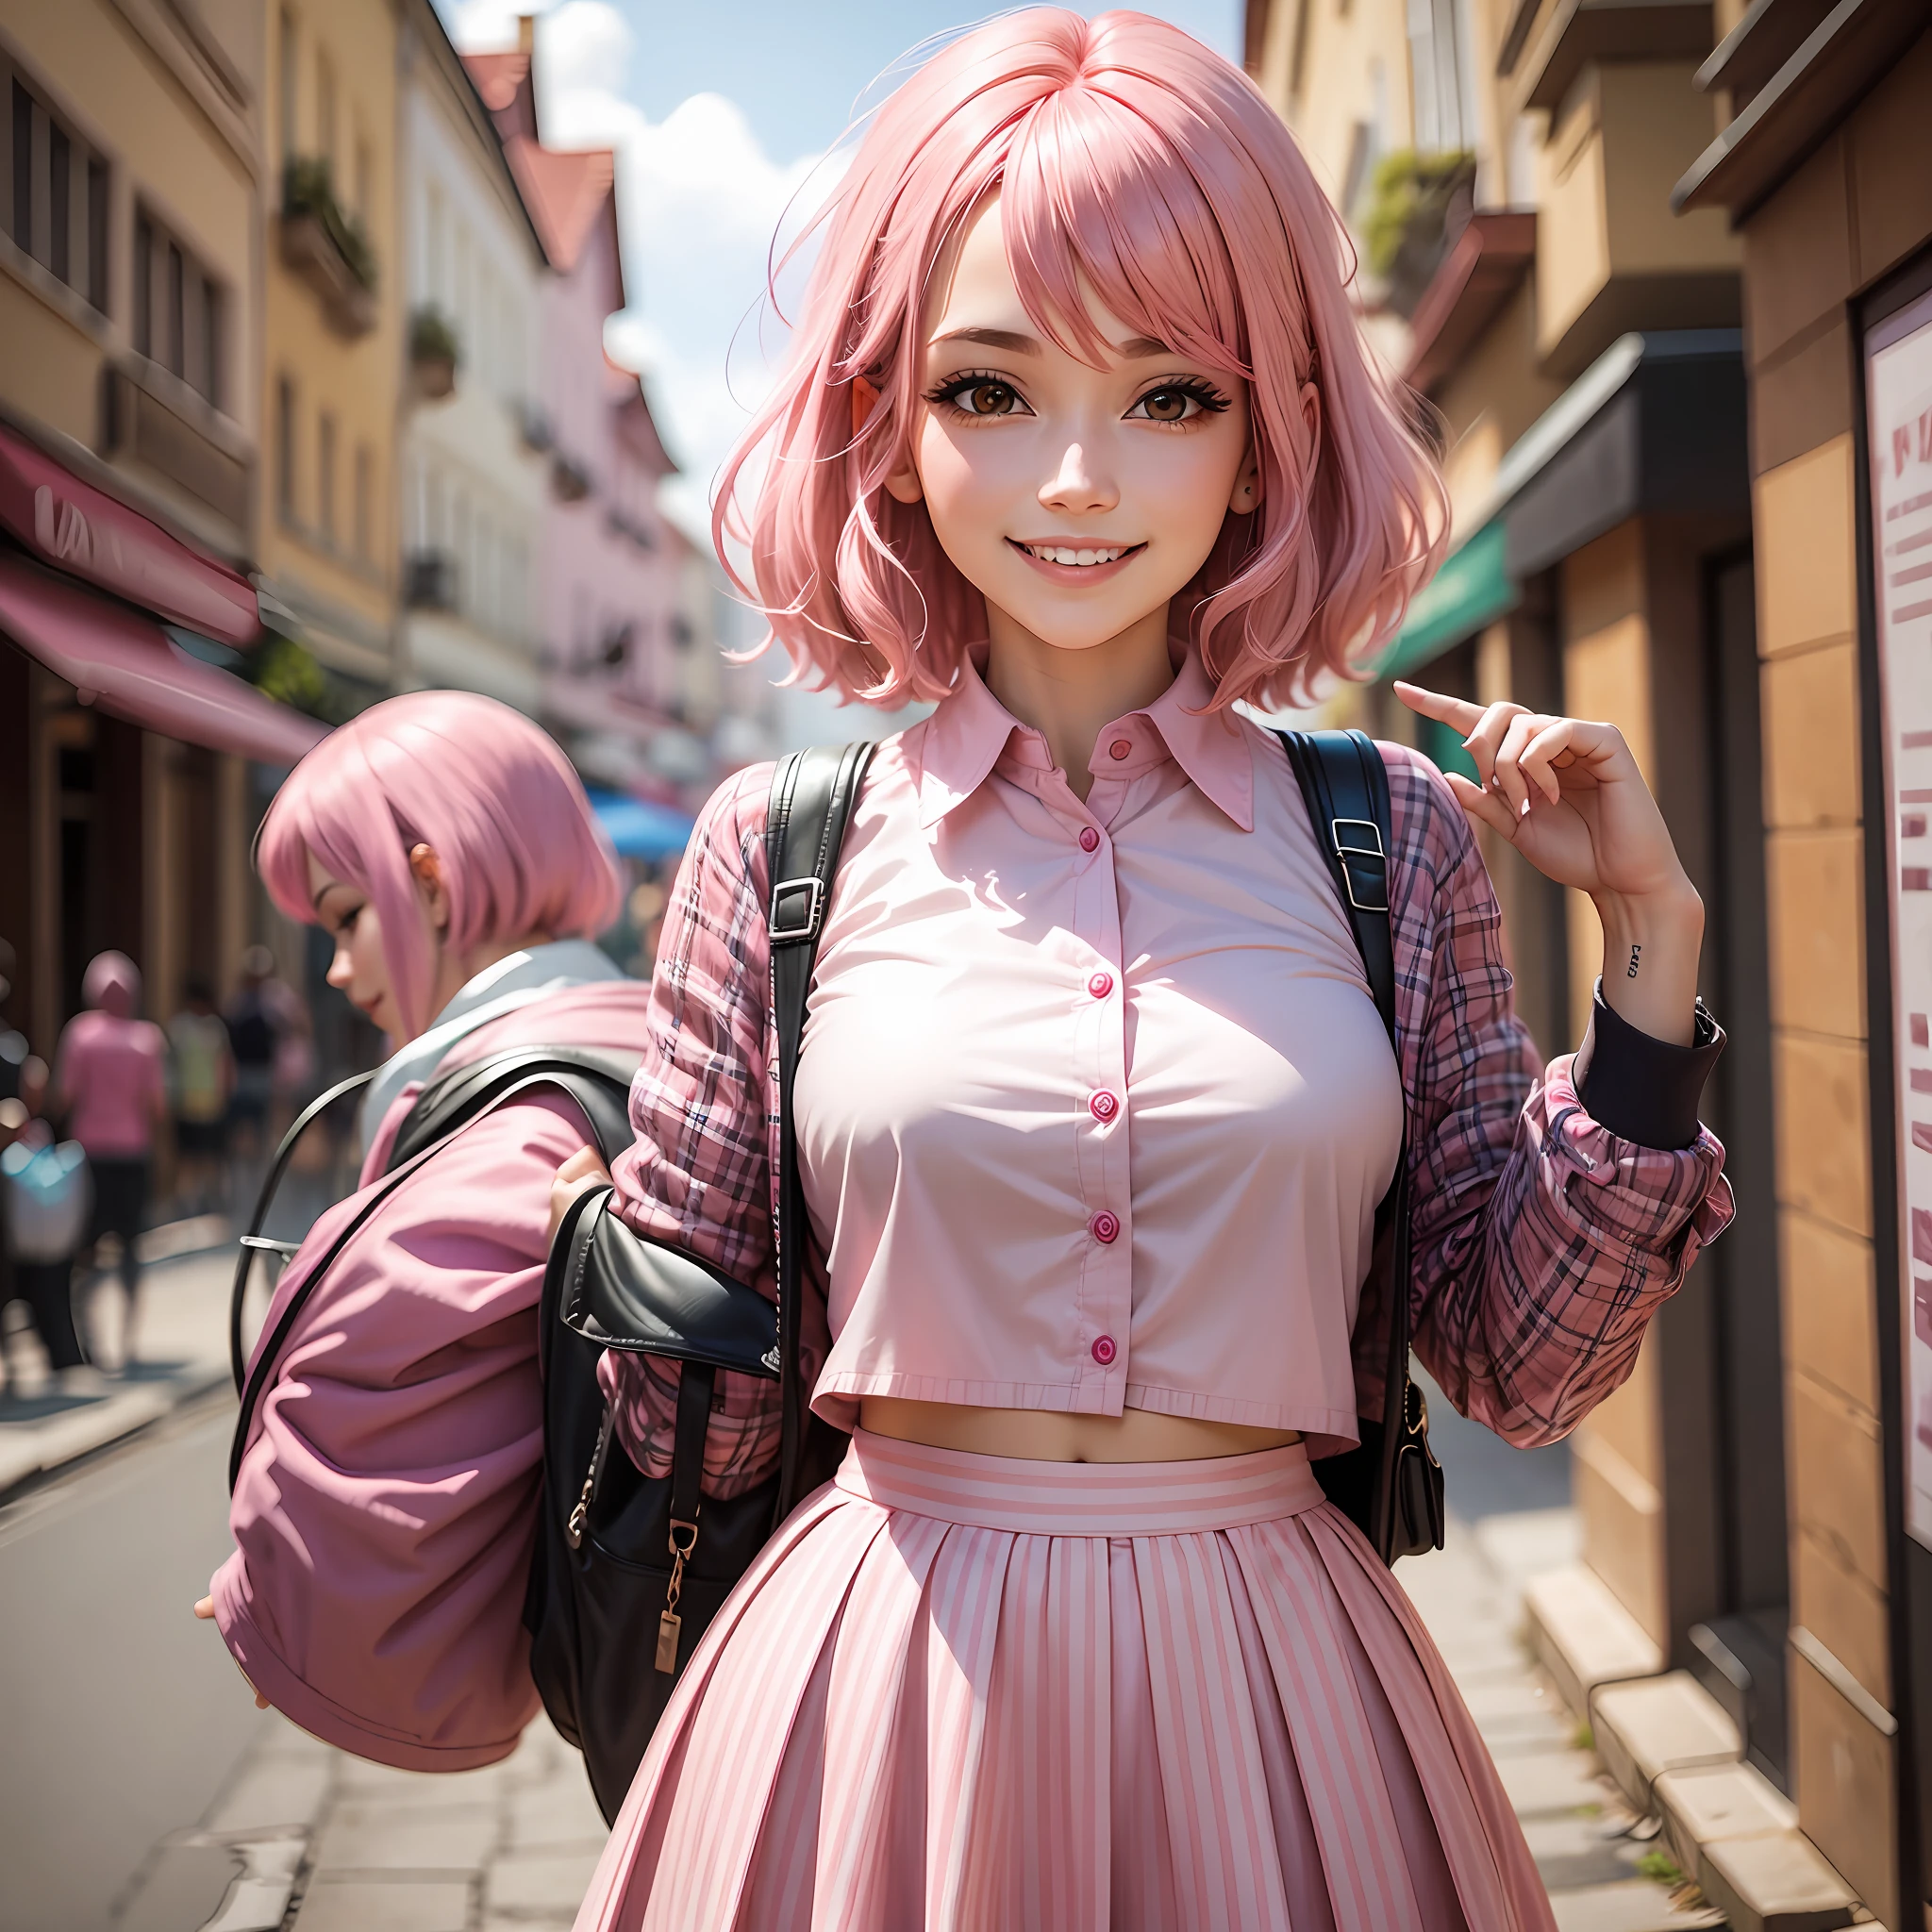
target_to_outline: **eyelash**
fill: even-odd
[[[976,422],[999,420],[999,413],[966,410],[958,407],[958,398],[975,388],[995,386],[1008,391],[1024,406],[1024,398],[1012,379],[991,371],[966,371],[956,375],[924,392],[924,398],[931,406],[949,408],[962,420]],[[1152,397],[1165,393],[1179,393],[1195,402],[1201,414],[1219,414],[1230,408],[1230,400],[1203,378],[1187,376],[1156,383],[1136,399],[1133,409],[1139,409]],[[1142,417],[1164,427],[1181,427],[1193,419],[1185,417],[1170,422]]]

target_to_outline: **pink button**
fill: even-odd
[[[1123,760],[1129,757],[1133,748],[1131,741],[1125,739],[1113,741],[1109,747],[1109,756],[1116,760]]]
[[[1090,1229],[1094,1239],[1104,1244],[1111,1244],[1117,1238],[1120,1232],[1120,1223],[1112,1211],[1102,1209],[1094,1215],[1090,1224]]]
[[[1093,1094],[1090,1101],[1090,1110],[1095,1119],[1102,1122],[1110,1121],[1118,1111],[1119,1102],[1118,1097],[1109,1091],[1102,1091]]]
[[[1095,828],[1089,826],[1082,829],[1078,836],[1078,842],[1084,851],[1091,853],[1096,850],[1100,842],[1100,834]]]
[[[1116,1344],[1111,1337],[1104,1334],[1095,1339],[1091,1345],[1091,1353],[1095,1362],[1103,1367],[1107,1367],[1114,1361],[1117,1352]]]
[[[1110,974],[1104,972],[1097,972],[1090,977],[1086,987],[1091,996],[1097,1000],[1105,999],[1112,991],[1113,980]]]

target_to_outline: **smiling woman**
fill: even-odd
[[[827,214],[788,372],[726,473],[717,523],[800,673],[872,705],[933,699],[933,715],[874,747],[809,934],[768,924],[808,781],[741,773],[706,808],[670,900],[653,1009],[663,1045],[641,1068],[604,1221],[771,1291],[774,1151],[794,1144],[808,1294],[789,1344],[810,1390],[810,1433],[758,1376],[700,1382],[668,1356],[606,1354],[613,1432],[641,1470],[663,1478],[685,1414],[706,1427],[702,1493],[723,1501],[850,1439],[719,1610],[670,1698],[579,1916],[584,1932],[1219,1925],[1353,1932],[1550,1932],[1550,1910],[1494,1767],[1413,1609],[1318,1474],[1384,1422],[1405,1331],[1449,1401],[1513,1443],[1556,1441],[1627,1374],[1650,1316],[1730,1213],[1720,1148],[1695,1120],[1715,1031],[1691,1003],[1701,911],[1627,747],[1610,727],[1407,693],[1464,734],[1481,781],[1454,789],[1411,750],[1352,748],[1367,804],[1311,808],[1280,742],[1235,706],[1286,697],[1389,637],[1439,554],[1444,494],[1430,458],[1354,328],[1341,229],[1284,126],[1232,65],[1145,15],[1039,8],[999,17],[936,55],[878,112]],[[1622,951],[1585,1052],[1533,1068],[1471,818],[1594,898]],[[785,974],[809,975],[809,1012],[789,1081],[771,1016]],[[1382,1202],[1407,1217],[1408,1274],[1374,1266]],[[1374,933],[1388,953],[1388,1025],[1363,966]],[[1370,831],[1386,897],[1362,897]]]

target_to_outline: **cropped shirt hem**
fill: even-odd
[[[1228,1424],[1273,1430],[1294,1430],[1310,1437],[1357,1439],[1356,1411],[1226,1397],[1133,1382],[1126,1382],[1118,1401],[1108,1400],[1114,1391],[1095,1377],[1089,1388],[1064,1384],[1003,1382],[909,1374],[846,1372],[822,1377],[811,1407],[824,1420],[848,1431],[856,1425],[858,1402],[870,1396],[970,1407],[1114,1416],[1128,1408]]]
[[[874,1397],[973,1407],[1117,1416],[1121,1412],[1125,1383],[1097,1373],[1084,1378],[1084,1384],[1011,1382],[908,1374],[910,1373],[828,1372],[821,1376],[811,1403],[814,1414],[846,1431],[855,1426],[859,1400]]]

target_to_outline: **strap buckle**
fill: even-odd
[[[773,888],[769,919],[769,941],[774,945],[808,941],[817,938],[822,919],[825,891],[824,879],[812,875],[781,881]],[[806,894],[802,923],[793,923],[788,912],[788,895]],[[797,902],[793,898],[790,903],[794,908]]]
[[[1331,846],[1341,863],[1351,906],[1357,911],[1381,914],[1389,911],[1387,886],[1387,855],[1382,842],[1380,828],[1374,822],[1354,818],[1338,817],[1330,819]],[[1372,903],[1357,892],[1356,868],[1357,864],[1365,866],[1372,862],[1381,869],[1382,886],[1379,901]],[[1372,843],[1351,842],[1343,837],[1343,826],[1367,831]]]

